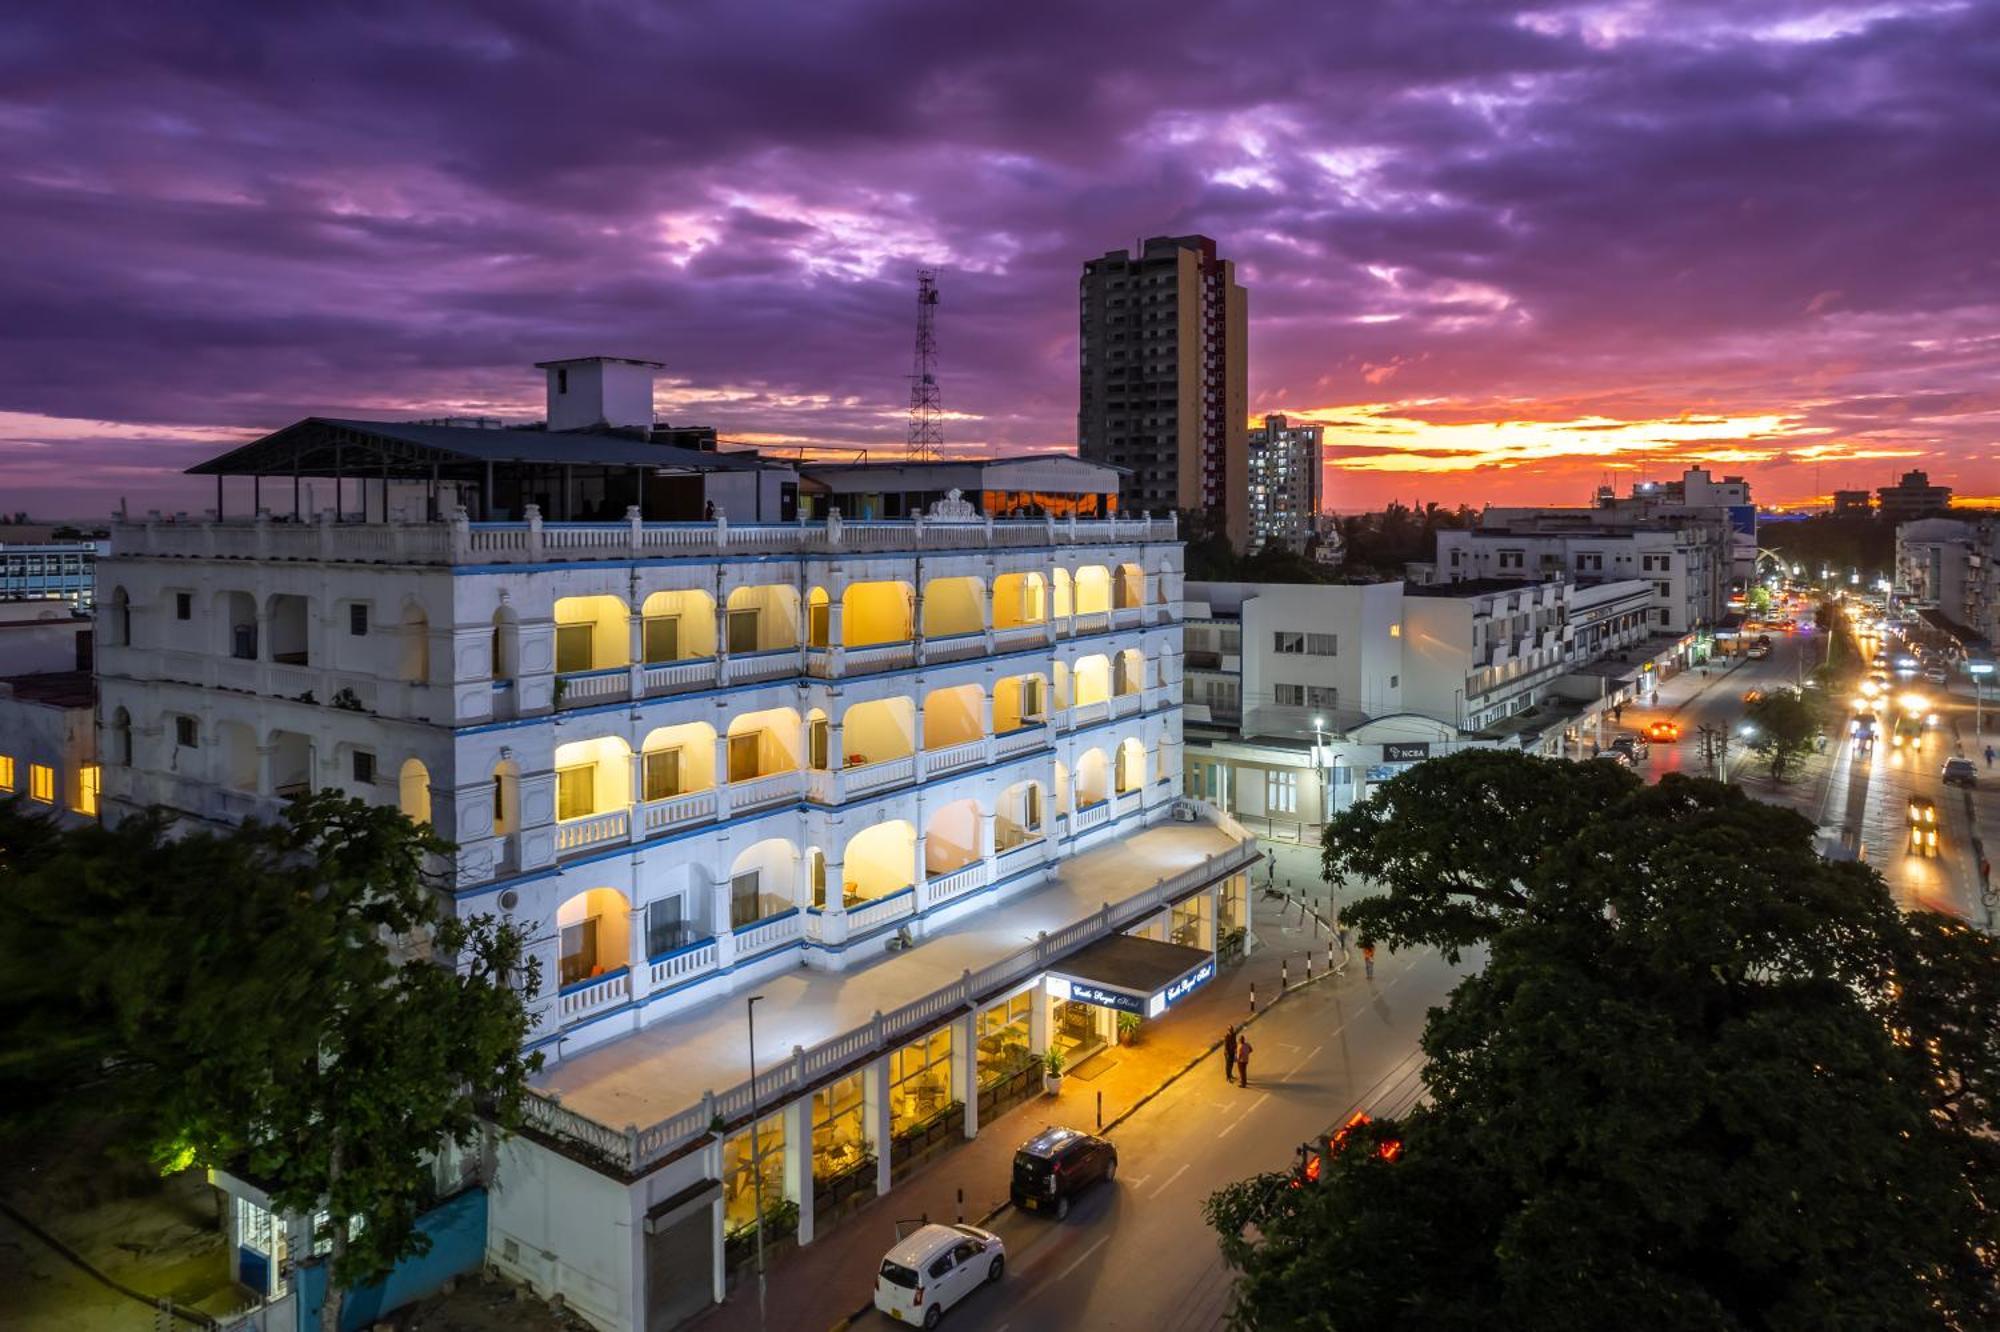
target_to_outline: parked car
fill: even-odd
[[[1681,733],[1677,723],[1663,720],[1651,723],[1647,729],[1647,736],[1650,741],[1668,743],[1678,741]]]
[[[1646,738],[1635,733],[1617,735],[1611,742],[1610,747],[1614,752],[1622,753],[1628,761],[1635,764],[1644,760],[1648,757],[1650,745]]]
[[[1938,819],[1934,801],[1924,796],[1912,796],[1908,802],[1907,813],[1909,828],[1909,849],[1912,854],[1936,856],[1938,846]]]
[[[1086,1187],[1100,1180],[1109,1183],[1115,1179],[1118,1153],[1109,1141],[1073,1129],[1051,1126],[1041,1131],[1018,1148],[1014,1159],[1010,1195],[1013,1204],[1023,1210],[1049,1212],[1059,1220],[1067,1216],[1073,1198]]]
[[[1923,670],[1923,675],[1927,682],[1938,685],[1946,685],[1949,681],[1949,674],[1943,667],[1933,665]]]
[[[1948,785],[1958,785],[1974,789],[1978,784],[1978,768],[1971,759],[1963,757],[1952,757],[1944,763],[1941,774],[1943,782]]]
[[[874,1299],[875,1307],[899,1321],[935,1328],[945,1312],[981,1286],[1001,1279],[1005,1265],[1004,1244],[997,1234],[966,1225],[926,1224],[897,1243],[885,1257],[878,1272]]]

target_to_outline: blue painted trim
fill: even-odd
[[[798,914],[800,908],[792,907],[769,916],[762,917],[745,925],[731,928],[732,937],[757,929],[776,921]]]
[[[649,966],[658,964],[712,945],[716,942],[713,935],[659,954],[649,956],[647,960]]]
[[[629,665],[597,668],[582,671],[566,672],[556,672],[555,679],[570,680],[601,677],[628,673],[630,669]]]
[[[594,985],[600,984],[625,974],[629,971],[629,966],[621,966],[615,970],[607,971],[558,988],[558,995],[573,993]]]
[[[558,876],[566,870],[610,860],[635,851],[655,849],[781,813],[847,807],[818,805],[803,798],[790,804],[775,804],[726,819],[677,830],[637,843],[625,843],[591,855],[563,860],[545,869],[471,888],[452,890],[455,901],[527,885]],[[861,804],[880,795],[908,793],[933,787],[1018,762],[1022,756],[1013,756],[1001,763],[979,768],[969,768],[913,784],[891,788],[847,804]],[[1065,733],[1071,736],[1086,735],[1134,720],[1165,715],[1181,706],[1178,701],[1153,713],[1141,711],[1128,718],[1112,718]],[[1054,740],[1042,750],[1026,751],[1031,755],[1054,747]]]
[[[470,736],[545,724],[558,715],[565,719],[663,706],[668,704],[741,693],[748,690],[806,684],[833,686],[893,678],[925,671],[949,670],[979,662],[1005,662],[1032,658],[1044,660],[1051,646],[1086,642],[1125,634],[1174,629],[1175,623],[1077,634],[1054,644],[950,662],[907,667],[825,679],[800,674],[675,693],[637,700],[622,700],[581,708],[552,710],[549,714],[454,728],[455,736]],[[796,649],[775,649],[773,653]]]

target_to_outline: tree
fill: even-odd
[[[1767,762],[1773,782],[1785,782],[1805,755],[1812,751],[1822,726],[1820,709],[1799,690],[1771,689],[1745,707],[1744,722],[1751,728],[1749,738],[1752,748]]]
[[[517,931],[485,919],[443,919],[424,864],[449,848],[396,812],[327,792],[293,802],[284,822],[181,835],[159,814],[57,833],[12,809],[0,810],[0,844],[18,849],[0,862],[0,1085],[17,1130],[54,1116],[86,1115],[114,1120],[122,1142],[171,1168],[199,1164],[244,1169],[267,1184],[275,1207],[307,1216],[325,1208],[333,1263],[325,1319],[337,1320],[341,1289],[376,1279],[429,1244],[413,1223],[429,1201],[429,1161],[446,1143],[465,1148],[479,1139],[481,1117],[517,1124],[527,1076],[541,1061],[520,1054],[530,1028],[523,1002],[540,980]]]
[[[1497,924],[1525,905],[1526,881],[1552,838],[1570,837],[1624,799],[1642,783],[1628,768],[1607,762],[1572,763],[1486,749],[1469,749],[1418,764],[1333,818],[1322,832],[1322,866],[1329,883],[1353,876],[1387,886],[1389,893],[1350,904],[1342,914],[1366,939],[1396,946],[1431,945],[1456,962],[1461,948],[1483,941]]]
[[[1871,868],[1819,858],[1809,820],[1715,781],[1669,776],[1579,819],[1557,818],[1531,856],[1524,833],[1505,839],[1512,893],[1496,903],[1491,876],[1461,875],[1442,893],[1390,881],[1387,907],[1364,901],[1348,913],[1407,937],[1463,938],[1470,923],[1483,927],[1490,960],[1431,1015],[1423,1037],[1428,1103],[1355,1139],[1308,1188],[1269,1174],[1221,1190],[1207,1206],[1236,1279],[1237,1325],[1337,1328],[1603,1327],[1640,1327],[1847,1328],[1995,1325],[1994,1098],[2000,1066],[2000,954],[1989,937],[1933,915],[1900,913]],[[1463,818],[1491,819],[1494,794],[1552,779],[1548,761],[1506,754],[1496,766],[1432,781],[1427,809],[1391,792],[1428,763],[1371,795],[1380,822],[1407,819],[1411,841]],[[1391,1137],[1402,1145],[1393,1161],[1365,1148]]]

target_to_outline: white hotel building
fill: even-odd
[[[1079,1059],[1116,1035],[1116,1011],[1071,1000],[1073,983],[1116,993],[1117,1007],[1154,1014],[1247,940],[1249,841],[1230,819],[1180,797],[1182,549],[1170,519],[976,516],[949,500],[908,521],[796,521],[799,474],[788,463],[676,447],[651,438],[650,365],[599,359],[548,364],[549,430],[306,420],[193,470],[218,476],[218,512],[209,520],[123,522],[99,568],[99,705],[106,817],[156,803],[221,823],[277,815],[289,794],[331,786],[428,820],[459,849],[447,877],[454,910],[503,916],[526,930],[543,975],[534,1045],[547,1059],[525,1132],[501,1145],[490,1197],[489,1260],[608,1329],[665,1329],[722,1296],[761,1181],[768,1221],[807,1243],[857,1198],[887,1190],[933,1148],[1040,1088],[1034,1055],[1055,1046]],[[1118,486],[1113,468],[1051,459],[1073,491],[1108,509]],[[240,520],[222,515],[228,476],[246,503]],[[754,1089],[745,999],[757,993]],[[250,509],[275,498],[291,517]]]

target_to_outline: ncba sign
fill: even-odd
[[[1429,742],[1403,742],[1399,743],[1383,743],[1383,760],[1390,763],[1422,761],[1428,759],[1430,746]]]

